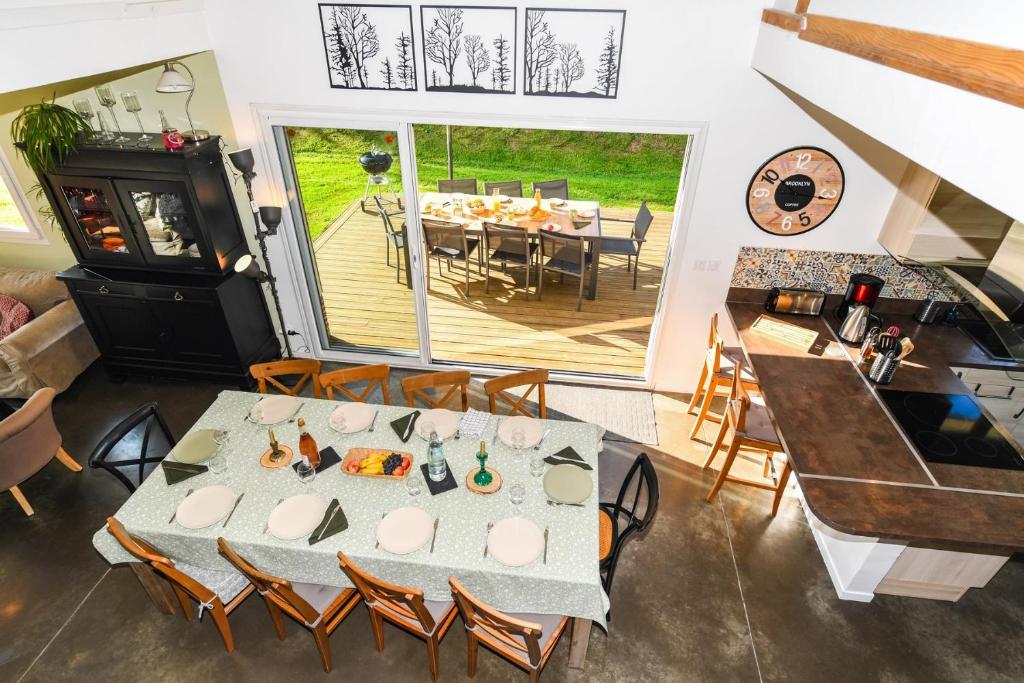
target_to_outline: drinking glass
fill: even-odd
[[[306,484],[311,483],[314,479],[316,475],[316,469],[311,465],[307,465],[304,461],[300,461],[296,468],[296,472],[301,483]]]
[[[405,483],[407,492],[411,496],[416,496],[421,493],[424,479],[417,468],[407,474]]]
[[[518,454],[525,446],[525,442],[526,436],[524,430],[521,428],[516,428],[509,437],[512,443],[512,446]]]
[[[151,140],[152,136],[146,134],[139,114],[142,108],[136,91],[130,90],[121,93],[122,101],[127,111],[135,116],[140,132],[139,142],[145,142]]]
[[[103,111],[97,111],[98,131],[95,135],[103,141],[110,142],[115,138],[114,134],[110,131],[105,119]]]
[[[209,460],[208,466],[210,471],[218,475],[226,472],[228,465],[226,458],[223,454],[218,453]]]
[[[95,92],[101,105],[107,108],[117,130],[118,134],[112,141],[120,143],[128,142],[130,139],[124,136],[113,109],[117,102],[112,89],[109,85],[95,86]]]
[[[511,502],[513,506],[518,506],[525,500],[526,489],[524,484],[518,481],[511,484],[508,494]]]
[[[534,477],[539,477],[543,475],[545,470],[545,463],[542,457],[536,456],[530,460],[530,474]]]
[[[75,110],[89,125],[91,129],[93,124],[91,122],[95,115],[95,113],[90,102],[86,99],[73,99],[73,105]],[[93,129],[93,136],[96,137],[96,131]]]

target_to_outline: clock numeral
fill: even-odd
[[[804,152],[798,155],[796,162],[796,169],[805,169],[812,159],[812,154]]]
[[[770,191],[765,188],[757,188],[752,193],[754,197],[759,198],[764,198],[770,196]]]
[[[802,226],[807,226],[811,224],[811,219],[809,215],[805,212],[800,212],[799,217],[800,222]]]
[[[838,196],[838,191],[832,188],[824,188],[821,192],[821,198],[826,199],[830,199],[834,198]]]
[[[780,178],[779,174],[773,169],[769,169],[764,172],[761,178],[761,180],[770,184],[774,185]]]
[[[791,216],[785,216],[782,222],[782,229],[785,231],[789,231],[792,227],[793,220]]]

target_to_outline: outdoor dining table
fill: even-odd
[[[601,224],[599,203],[592,201],[566,200],[562,206],[551,206],[549,199],[542,199],[542,208],[551,215],[543,220],[532,220],[527,217],[518,218],[510,215],[509,209],[516,207],[528,209],[536,204],[532,197],[509,197],[502,207],[503,220],[498,221],[473,215],[467,207],[460,216],[452,214],[453,198],[457,197],[466,202],[473,199],[481,199],[489,210],[492,206],[493,197],[452,193],[428,192],[420,196],[420,211],[428,204],[441,208],[443,214],[421,213],[421,218],[440,220],[463,225],[467,233],[476,237],[483,238],[482,222],[486,220],[501,225],[524,227],[531,234],[537,234],[545,224],[552,223],[560,227],[558,234],[579,237],[587,241],[591,259],[591,268],[587,283],[587,299],[596,300],[598,281],[598,272],[601,250]],[[593,211],[593,219],[573,219],[574,212]]]
[[[517,451],[492,438],[503,418],[491,415],[481,437],[449,438],[444,445],[447,463],[459,487],[433,496],[425,484],[420,495],[411,495],[403,481],[350,475],[336,465],[317,474],[312,482],[302,483],[291,466],[268,470],[258,461],[268,446],[268,428],[246,420],[261,394],[224,390],[191,429],[221,429],[229,434],[220,451],[228,465],[220,474],[209,471],[169,486],[160,470],[154,471],[114,515],[132,533],[178,561],[208,569],[234,571],[218,553],[216,538],[222,535],[234,549],[263,571],[295,581],[343,587],[352,586],[338,564],[339,549],[368,572],[394,583],[422,588],[428,600],[451,600],[448,576],[455,576],[481,600],[503,611],[567,615],[574,619],[570,650],[570,666],[582,667],[593,620],[604,626],[609,602],[601,584],[598,561],[598,454],[603,446],[603,427],[581,422],[544,420],[547,435],[539,448]],[[329,427],[329,416],[342,402],[303,398],[298,412],[321,449],[331,445],[342,459],[349,448],[361,447],[410,452],[414,457],[412,476],[420,476],[419,465],[426,462],[427,443],[415,432],[405,444],[389,423],[412,412],[413,408],[378,405],[373,430],[344,435]],[[285,541],[265,533],[269,514],[281,499],[307,492],[338,499],[349,522],[348,529],[310,545],[307,538]],[[592,468],[593,494],[580,506],[549,504],[541,478],[530,476],[529,459],[550,455],[570,445]],[[539,558],[524,567],[509,567],[484,554],[489,524],[516,514],[549,531],[546,562]],[[376,527],[384,513],[405,506],[420,507],[438,522],[433,553],[424,547],[408,555],[393,555],[376,546]],[[227,522],[191,531],[170,520],[188,490],[221,483],[244,497]],[[153,572],[125,551],[104,527],[93,536],[94,546],[110,564],[129,563],[153,601],[164,611],[173,611],[173,598]],[[503,476],[502,490],[485,496],[466,489],[466,475],[479,466],[475,457],[481,440],[487,442],[489,465]],[[289,421],[272,426],[278,441],[298,451],[298,427]],[[522,482],[527,490],[524,501],[514,507],[505,489],[513,482]]]

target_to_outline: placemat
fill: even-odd
[[[341,459],[333,447],[328,446],[320,451],[321,462],[316,469],[316,473],[318,474],[331,467],[341,462]],[[292,465],[293,469],[297,471],[297,467],[302,462],[300,458],[296,463]]]
[[[446,478],[439,482],[436,482],[430,478],[429,473],[428,466],[425,462],[420,467],[424,479],[431,494],[436,495],[458,488],[458,485],[453,475],[451,467],[447,465]]]

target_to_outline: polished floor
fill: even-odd
[[[957,604],[881,596],[869,605],[838,601],[795,499],[787,497],[777,519],[768,517],[769,493],[727,486],[714,505],[703,502],[713,474],[699,469],[704,453],[685,438],[690,423],[676,397],[658,396],[656,402],[662,447],[645,447],[655,460],[662,488],[661,505],[650,533],[626,546],[611,598],[613,618],[608,635],[595,628],[585,671],[567,669],[567,642],[559,643],[542,681],[986,681],[1019,681],[1024,670],[1024,563],[1011,561],[984,590],[972,590]],[[90,469],[76,475],[53,462],[21,488],[37,510],[34,518],[25,518],[10,495],[0,494],[0,681],[316,681],[321,680],[428,681],[425,649],[419,641],[386,626],[384,654],[376,654],[365,610],[356,610],[330,638],[337,670],[323,675],[310,635],[292,624],[286,642],[277,641],[264,607],[253,598],[230,617],[238,648],[227,655],[209,621],[192,625],[154,610],[128,568],[109,568],[92,549],[91,536],[128,496],[109,475]],[[225,386],[139,382],[111,384],[95,366],[56,401],[56,417],[69,452],[83,464],[98,439],[115,420],[144,401],[157,400],[179,437]],[[638,446],[609,442],[601,456],[601,499],[610,499]],[[441,681],[465,681],[465,640],[459,628],[453,628],[441,646]],[[477,681],[526,681],[525,675],[491,654],[481,653]]]

